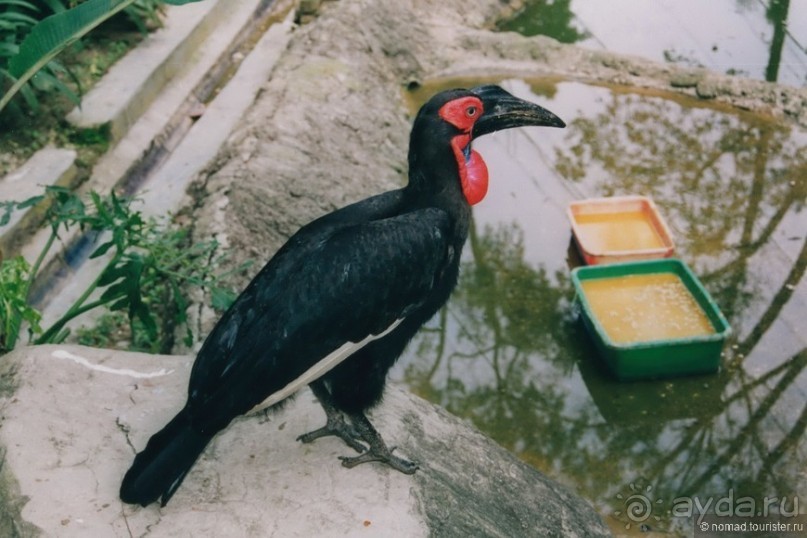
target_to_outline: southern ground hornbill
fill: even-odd
[[[487,85],[468,90],[450,90],[435,95],[420,110],[412,127],[409,151],[409,181],[406,187],[357,202],[313,221],[296,232],[256,276],[212,330],[200,350],[191,371],[187,404],[163,429],[152,436],[123,479],[120,494],[122,501],[145,506],[159,499],[165,506],[209,441],[239,415],[262,403],[276,406],[308,384],[326,412],[327,425],[298,438],[307,443],[325,435],[337,435],[360,455],[340,458],[347,468],[369,461],[381,461],[404,473],[414,473],[418,465],[394,455],[363,413],[380,401],[387,373],[417,330],[446,302],[457,281],[461,251],[466,240],[472,206],[485,196],[488,180],[485,162],[471,147],[473,138],[499,130],[522,126],[565,126],[559,118],[541,107],[515,97],[497,86]]]

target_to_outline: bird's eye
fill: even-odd
[[[475,106],[469,106],[466,110],[466,116],[470,118],[472,118],[476,116],[478,111],[477,107]]]

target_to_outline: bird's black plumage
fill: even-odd
[[[240,415],[280,392],[313,367],[338,352],[347,357],[306,379],[328,414],[327,427],[300,438],[309,442],[323,435],[337,435],[363,454],[342,460],[347,467],[366,461],[383,461],[404,472],[414,472],[416,465],[392,455],[363,413],[380,400],[388,371],[417,330],[446,302],[457,281],[460,253],[467,235],[470,211],[461,176],[465,167],[477,166],[469,146],[475,128],[485,132],[521,125],[562,125],[561,121],[540,107],[520,100],[497,87],[487,86],[471,90],[454,90],[438,94],[422,107],[413,125],[409,150],[410,178],[407,187],[372,197],[316,219],[296,232],[257,275],[218,322],[205,341],[192,368],[186,407],[152,438],[125,475],[120,492],[122,501],[146,505],[159,499],[165,505],[212,437]]]

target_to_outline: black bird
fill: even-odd
[[[488,175],[483,159],[471,146],[473,138],[499,130],[522,126],[564,127],[563,121],[540,106],[515,97],[497,86],[490,85],[447,91],[435,95],[420,110],[412,127],[409,151],[409,179],[408,186],[363,200],[314,220],[296,232],[255,277],[211,331],[200,350],[191,371],[187,404],[164,428],[152,436],[123,479],[119,497],[126,503],[146,505],[158,500],[165,506],[210,440],[236,417],[263,403],[275,406],[308,384],[327,413],[327,425],[298,438],[306,443],[327,435],[339,436],[360,455],[340,458],[347,468],[369,461],[381,461],[406,474],[414,473],[418,465],[394,455],[363,413],[381,400],[387,373],[414,334],[446,302],[457,282],[461,250],[466,240],[472,206],[486,195]]]

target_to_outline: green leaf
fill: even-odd
[[[185,335],[183,339],[183,343],[186,347],[190,347],[193,345],[194,341],[193,333],[189,327],[186,327]]]
[[[156,339],[157,335],[157,326],[155,320],[146,304],[142,302],[136,302],[130,309],[130,319],[134,319],[135,316],[141,321],[150,339]]]
[[[39,324],[41,314],[27,303],[28,284],[28,278],[31,268],[24,258],[17,256],[17,257],[0,261],[0,353],[13,349],[19,338],[20,328],[24,322],[28,323],[30,332],[37,332],[41,331]]]
[[[216,255],[217,243],[213,241],[189,244],[189,230],[175,228],[170,222],[143,218],[142,214],[131,208],[132,198],[92,193],[86,198],[73,194],[66,188],[52,187],[47,189],[47,195],[52,202],[50,220],[71,229],[76,226],[89,227],[107,235],[94,246],[93,257],[116,250],[115,255],[98,279],[94,281],[68,311],[37,339],[36,343],[54,342],[69,321],[89,310],[102,308],[110,312],[118,312],[117,317],[121,320],[128,315],[132,347],[139,349],[157,351],[173,341],[174,335],[185,334],[184,342],[191,344],[194,335],[187,326],[188,289],[202,287],[211,290],[212,304],[218,309],[226,309],[236,296],[220,283],[226,274],[242,271],[249,263],[225,273],[218,272],[226,255]],[[0,354],[7,343],[15,342],[21,324],[10,316],[11,322],[4,338],[0,325]],[[0,202],[0,214],[15,207],[17,202]],[[3,318],[0,303],[0,323]],[[0,299],[4,295],[0,285]],[[91,302],[89,297],[100,297]]]
[[[97,248],[92,254],[90,254],[89,258],[92,259],[102,256],[114,245],[114,241],[109,241],[104,243]]]
[[[121,310],[128,309],[129,305],[129,301],[128,297],[124,297],[116,302],[109,306],[109,311],[116,311]]]
[[[9,223],[13,211],[25,209],[34,205],[41,201],[45,197],[40,195],[29,198],[21,202],[7,201],[0,202],[0,207],[4,209],[1,216],[0,214],[0,226],[4,226]]]
[[[19,90],[25,101],[28,107],[34,112],[38,111],[39,107],[39,103],[33,91],[29,84],[25,84]]]
[[[146,22],[144,18],[140,16],[139,12],[132,7],[134,6],[130,6],[124,10],[124,11],[136,27],[141,34],[146,35],[148,32],[148,28]]]
[[[102,200],[100,195],[95,191],[90,191],[90,197],[92,202],[96,210],[98,215],[102,222],[107,222],[111,220],[110,216],[105,204]]]
[[[104,272],[99,279],[98,284],[100,286],[106,286],[112,283],[120,278],[124,276],[124,269],[118,266],[109,266]]]
[[[15,94],[23,87],[30,78],[65,48],[107,19],[132,4],[136,0],[88,0],[71,9],[55,13],[36,24],[22,42],[18,54],[11,58],[8,65],[8,72],[16,81],[0,100],[0,111],[4,108]],[[200,0],[169,0],[168,3],[179,5]]]
[[[46,66],[47,70],[51,72],[55,76],[60,75],[64,75],[69,78],[76,87],[77,87],[79,95],[83,92],[82,83],[74,71],[65,67],[57,60],[53,59]]]
[[[11,60],[8,67],[11,75],[18,79],[29,78],[65,47],[78,39],[102,22],[134,2],[136,0],[89,0],[69,10],[49,16],[38,23],[23,41],[20,47],[20,53]]]
[[[88,0],[71,9],[59,11],[35,24],[21,44],[18,53],[10,58],[7,68],[10,75],[15,81],[10,88],[0,99],[0,111],[4,108],[15,94],[23,89],[28,80],[65,48],[107,19],[132,4],[135,0]],[[33,24],[22,15],[13,13],[3,13],[6,23],[14,24],[18,23]]]
[[[3,203],[2,206],[4,208],[3,213],[0,217],[0,227],[5,226],[9,223],[14,209],[14,203]]]
[[[33,77],[31,81],[38,81],[40,86],[36,89],[42,89],[47,90],[53,88],[57,89],[61,94],[65,96],[75,105],[80,104],[80,98],[75,92],[56,77],[42,70]]]
[[[55,344],[59,344],[64,342],[70,334],[70,329],[66,328],[64,328],[54,337],[50,343]]]
[[[211,300],[213,308],[220,311],[227,310],[235,300],[237,296],[235,293],[228,289],[217,287],[213,287],[211,291]]]
[[[22,7],[30,10],[36,12],[40,11],[38,7],[30,3],[23,0],[0,0],[0,6],[7,5],[12,5]]]
[[[43,195],[36,195],[16,204],[17,209],[25,209],[33,206],[37,204],[42,201],[46,197]]]
[[[105,289],[99,300],[103,302],[107,302],[118,299],[120,297],[128,297],[129,291],[126,281],[122,281],[112,285]]]
[[[5,21],[10,21],[27,25],[32,26],[37,24],[37,20],[31,16],[16,12],[9,12],[1,14]]]
[[[66,10],[64,4],[59,0],[41,0],[46,5],[55,13],[60,13]]]
[[[129,200],[124,198],[123,200],[116,195],[114,191],[113,191],[110,196],[112,206],[114,215],[119,218],[124,219],[129,215]]]
[[[72,194],[72,191],[66,187],[58,185],[49,185],[45,187],[46,193],[49,193],[55,195],[65,194],[68,195]]]
[[[10,57],[15,55],[19,52],[19,47],[15,43],[7,42],[0,42],[0,56],[6,57]],[[8,76],[5,70],[0,69],[4,76]]]

